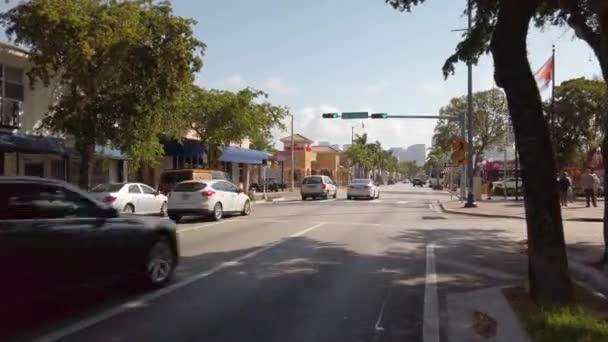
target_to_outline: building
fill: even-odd
[[[426,148],[424,144],[416,144],[410,146],[406,148],[396,147],[390,149],[397,158],[401,161],[414,161],[417,166],[424,166],[426,159]]]
[[[343,156],[343,152],[332,146],[311,146],[315,142],[299,134],[294,134],[294,182],[299,185],[304,177],[312,175],[326,175],[330,177],[339,184],[346,184],[349,179],[349,173],[348,160]],[[273,168],[276,174],[280,175],[283,182],[289,184],[291,181],[291,135],[280,140],[284,145],[283,150],[276,152],[274,158],[278,161]]]
[[[0,44],[0,175],[13,176],[33,176],[65,180],[77,184],[79,180],[80,157],[70,137],[53,136],[48,133],[43,134],[37,130],[52,101],[54,87],[45,87],[40,84],[31,85],[26,74],[32,66],[27,51],[5,43]],[[96,158],[92,167],[91,186],[104,182],[126,181],[128,172],[126,158],[123,154],[109,147],[96,146]]]

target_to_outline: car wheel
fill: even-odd
[[[352,198],[352,197],[347,195],[347,200],[351,200]]]
[[[216,203],[213,209],[212,218],[216,221],[218,221],[222,219],[223,215],[223,208],[221,203],[219,202],[217,203]]]
[[[305,201],[307,200],[307,197],[305,196],[301,196],[302,200]]]
[[[244,205],[243,209],[240,215],[247,216],[251,214],[251,204],[249,200],[247,200]]]
[[[123,212],[126,213],[134,213],[135,211],[134,206],[132,204],[128,204],[123,208]]]
[[[336,199],[337,197],[337,188],[334,193],[333,198]]]
[[[160,216],[162,217],[166,217],[167,215],[167,202],[163,202],[160,209]]]
[[[181,216],[177,215],[169,215],[169,218],[175,222],[175,223],[179,223],[180,219],[181,221]]]
[[[145,280],[147,285],[155,288],[163,286],[172,279],[175,263],[175,254],[172,247],[165,238],[162,238],[153,244],[148,253],[145,266]]]

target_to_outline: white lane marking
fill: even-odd
[[[439,306],[437,286],[437,277],[435,267],[435,252],[434,254],[435,245],[432,243],[427,245],[426,250],[426,270],[425,287],[424,300],[423,323],[423,342],[439,342]]]
[[[43,336],[33,340],[39,342],[51,342],[59,340],[102,322],[131,309],[144,306],[145,304],[184,287],[192,283],[209,276],[225,268],[237,265],[242,261],[253,257],[261,253],[288,241],[292,238],[301,236],[324,225],[323,221],[310,227],[263,247],[237,258],[220,264],[204,272],[191,276],[180,282],[171,285],[135,299],[126,302],[113,308],[107,310],[99,314]]]
[[[186,228],[177,229],[177,233],[182,233],[186,232],[205,228],[214,226],[231,222],[238,222],[243,220],[225,220],[223,221],[215,222],[213,223],[203,224],[192,226],[184,227]]]
[[[385,328],[381,325],[383,317],[386,304],[388,301],[391,295],[392,291],[392,284],[391,284],[383,301],[380,310],[377,320],[374,327],[376,332],[380,332],[385,330]]]
[[[398,201],[395,203],[400,204],[407,204],[410,202],[408,201]]]

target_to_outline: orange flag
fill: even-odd
[[[554,76],[554,58],[552,55],[543,66],[536,72],[534,76],[538,83],[539,88],[541,91],[546,89],[553,80]]]

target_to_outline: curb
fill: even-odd
[[[448,209],[443,202],[439,202],[440,209],[445,213],[458,215],[469,216],[477,217],[492,218],[497,218],[518,219],[525,219],[525,217],[517,215],[497,215],[493,214],[473,213],[468,213],[455,210]]]
[[[252,202],[256,205],[265,204],[269,204],[275,202],[285,201],[287,199],[283,197],[279,197],[277,198],[264,200],[262,199],[254,201]]]
[[[448,209],[443,202],[439,202],[439,206],[444,213],[459,215],[478,217],[491,218],[521,219],[525,219],[525,216],[515,215],[503,215],[495,214],[473,213],[469,213],[456,210]],[[581,217],[577,218],[572,218],[562,219],[562,221],[575,222],[603,222],[603,218],[598,218]]]

